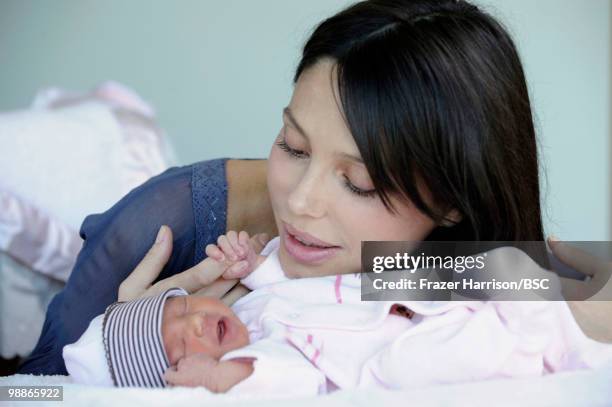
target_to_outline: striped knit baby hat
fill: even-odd
[[[166,383],[163,377],[165,371],[170,365],[163,345],[162,332],[162,321],[164,305],[167,298],[189,294],[181,288],[171,288],[162,293],[155,296],[124,302],[116,302],[107,307],[104,317],[103,326],[103,341],[109,370],[115,386],[120,387],[165,387]]]

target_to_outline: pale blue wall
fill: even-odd
[[[0,0],[0,111],[25,107],[39,86],[57,85],[84,90],[105,79],[114,79],[132,86],[157,108],[160,121],[169,134],[182,163],[223,156],[242,157],[265,157],[280,125],[281,109],[288,101],[292,90],[291,80],[302,43],[315,23],[351,2],[336,0],[284,1],[280,0],[243,1],[56,0],[52,1]],[[480,0],[482,4],[503,20],[514,34],[523,58],[537,116],[545,173],[545,219],[547,230],[565,239],[599,240],[610,239],[610,70],[610,3],[605,0],[576,1],[572,0]]]
[[[588,0],[584,1],[564,0],[526,0],[498,1],[482,0],[478,3],[489,5],[488,9],[503,20],[513,33],[523,59],[536,116],[536,124],[541,144],[542,165],[544,170],[543,185],[546,230],[565,240],[607,240],[611,238],[610,199],[611,127],[610,123],[611,35],[610,31],[611,9],[609,0]]]

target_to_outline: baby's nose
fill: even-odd
[[[196,314],[191,318],[192,326],[195,336],[208,339],[212,343],[217,343],[217,322],[218,318],[208,314]]]

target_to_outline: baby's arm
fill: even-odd
[[[215,393],[226,392],[238,383],[250,376],[253,372],[253,366],[252,359],[244,358],[219,361],[205,354],[198,353],[186,357],[179,360],[176,367],[171,367],[166,370],[164,377],[169,384],[177,386],[184,386],[193,387],[202,386]]]

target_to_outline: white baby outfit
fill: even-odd
[[[598,367],[612,360],[612,345],[597,342],[585,336],[575,321],[566,302],[526,301],[400,301],[361,302],[361,276],[353,274],[288,280],[281,269],[278,257],[279,237],[269,242],[261,253],[268,257],[257,269],[242,281],[252,292],[235,303],[231,308],[248,327],[251,344],[222,356],[222,360],[243,357],[256,358],[252,375],[232,388],[229,393],[245,393],[307,395],[326,393],[337,388],[346,389],[365,386],[397,389],[507,377],[535,377],[559,371]],[[389,314],[400,303],[415,313],[412,317]]]

